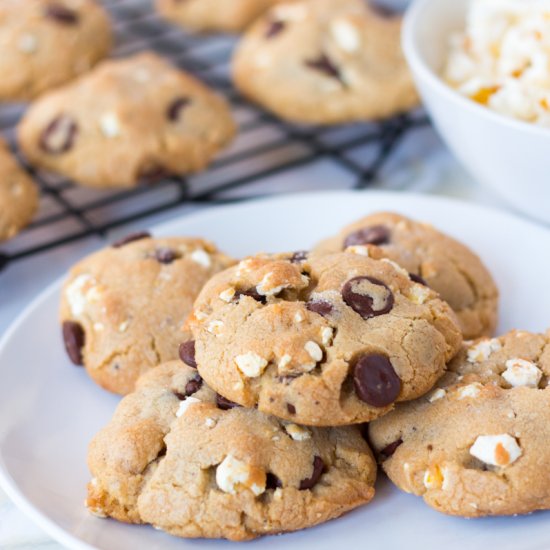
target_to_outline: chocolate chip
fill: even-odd
[[[68,151],[72,148],[78,129],[76,122],[72,118],[67,115],[60,115],[51,121],[50,123],[42,133],[40,137],[39,144],[40,148],[45,152],[49,154],[56,155],[64,153]]]
[[[72,363],[78,366],[83,365],[82,349],[85,343],[85,334],[81,325],[77,322],[69,321],[64,321],[62,327],[62,333],[66,351]]]
[[[199,391],[202,386],[203,382],[202,378],[198,375],[197,374],[194,378],[187,382],[186,386],[185,387],[185,392],[186,396],[189,396]]]
[[[267,300],[266,296],[260,295],[255,288],[251,288],[251,289],[244,290],[240,290],[236,292],[236,298],[240,298],[242,296],[246,296],[250,297],[259,302],[263,304],[267,304]]]
[[[320,478],[324,470],[325,465],[321,457],[315,456],[313,463],[313,471],[311,477],[305,479],[300,482],[299,489],[302,490],[307,490],[311,489],[316,485]]]
[[[365,276],[361,276],[350,279],[342,288],[342,296],[345,303],[365,319],[389,313],[393,307],[394,303],[394,297],[392,292],[387,285],[375,278]]]
[[[318,71],[323,73],[328,76],[342,82],[340,71],[327,55],[323,53],[317,59],[309,60],[305,62],[306,66],[310,68]]]
[[[271,489],[273,490],[277,488],[282,488],[282,483],[280,479],[274,474],[270,472],[268,472],[266,476],[266,489]]]
[[[51,3],[45,7],[44,13],[46,17],[53,19],[59,23],[67,25],[74,25],[78,23],[79,19],[78,13],[68,8],[61,4],[57,3]]]
[[[374,225],[376,226],[367,227],[360,229],[348,235],[344,242],[344,249],[352,246],[372,244],[373,245],[380,245],[389,244],[391,236],[389,229],[385,226],[381,225]]]
[[[163,248],[158,248],[155,252],[155,257],[158,262],[164,264],[169,264],[173,262],[177,257],[177,253],[172,249],[165,247],[161,247]]]
[[[398,447],[403,443],[403,441],[400,437],[399,439],[389,444],[380,451],[380,457],[384,460],[385,460],[393,455]]]
[[[283,31],[286,25],[283,21],[281,21],[273,20],[269,22],[268,27],[265,33],[265,38],[269,39],[274,37]]]
[[[289,413],[293,415],[296,414],[296,409],[294,405],[287,403],[287,409]]]
[[[218,408],[222,410],[229,410],[235,408],[240,407],[240,405],[229,400],[217,393],[216,398],[216,403]]]
[[[183,363],[191,367],[196,369],[197,365],[195,357],[195,340],[190,340],[179,345],[179,356]]]
[[[191,104],[191,99],[187,97],[179,97],[172,101],[167,110],[166,115],[169,120],[173,122],[177,121],[182,111]]]
[[[428,285],[426,281],[419,275],[413,273],[409,273],[409,276],[412,281],[420,284],[424,286],[428,287]]]
[[[132,233],[114,242],[111,246],[114,248],[120,248],[129,243],[147,238],[151,238],[151,233],[145,231]]]
[[[161,180],[171,177],[173,174],[169,170],[157,163],[148,163],[139,170],[137,178],[141,183],[148,184],[152,184],[156,183]]]
[[[301,251],[297,251],[293,253],[292,257],[290,259],[291,263],[300,263],[306,260],[308,256],[308,251],[302,250]]]
[[[401,381],[397,375],[388,357],[378,354],[362,355],[356,362],[353,373],[353,378],[355,391],[359,399],[372,406],[377,407],[384,407],[394,402],[397,398],[401,389]]]
[[[325,317],[331,314],[334,308],[333,308],[332,304],[327,301],[323,300],[313,300],[306,303],[306,308],[311,311]]]

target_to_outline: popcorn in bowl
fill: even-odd
[[[550,0],[470,0],[465,30],[450,36],[450,50],[444,73],[445,79],[462,94],[477,102],[505,115],[550,128]]]

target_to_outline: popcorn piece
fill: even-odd
[[[529,361],[518,358],[513,358],[505,362],[506,370],[502,373],[502,377],[513,387],[525,386],[532,388],[537,388],[542,377],[542,372],[535,364]]]
[[[209,428],[213,428],[217,423],[215,419],[208,417],[205,421],[205,425]]]
[[[302,313],[303,312],[297,311],[294,317],[294,321],[297,323],[300,323],[304,321],[304,317]]]
[[[503,467],[508,466],[517,460],[521,456],[522,451],[515,438],[507,434],[501,434],[499,435],[486,435],[478,436],[469,451],[471,455],[477,458],[483,462],[490,465]]]
[[[290,363],[292,359],[290,355],[286,354],[282,356],[279,361],[278,366],[279,369],[284,369]]]
[[[198,250],[193,251],[190,256],[192,261],[199,264],[205,268],[209,268],[211,265],[211,259],[209,254],[205,250],[201,249],[196,249]]]
[[[235,494],[240,490],[245,489],[249,489],[257,496],[265,492],[266,476],[264,472],[258,468],[255,468],[237,459],[231,455],[227,455],[223,461],[218,466],[216,470],[216,482],[219,488],[223,491],[230,494]]]
[[[435,402],[435,401],[445,397],[446,393],[445,389],[440,388],[436,388],[428,397],[428,401],[431,403]]]
[[[425,472],[423,480],[424,486],[428,489],[438,489],[442,487],[444,482],[444,477],[442,472],[438,465],[432,465]]]
[[[264,276],[262,280],[257,286],[257,291],[260,295],[269,296],[273,296],[279,294],[283,289],[288,288],[289,284],[284,284],[276,286],[272,286],[271,280],[274,274],[271,271]]]
[[[201,400],[192,396],[189,396],[179,404],[179,407],[176,413],[176,417],[179,418],[184,415],[187,410],[192,404],[201,402]]]
[[[402,275],[408,278],[409,280],[409,274],[405,269],[395,262],[387,258],[383,258],[381,261],[391,265],[397,271]]]
[[[78,317],[83,314],[89,301],[89,293],[97,283],[95,279],[90,274],[81,274],[74,279],[66,288],[65,295],[73,316]]]
[[[472,363],[481,362],[486,360],[490,357],[492,353],[501,350],[502,347],[500,341],[497,339],[485,339],[480,341],[469,349],[467,353],[467,360]]]
[[[313,341],[307,341],[304,347],[306,351],[313,360],[317,363],[321,361],[323,357],[323,351],[317,343]]]
[[[261,375],[267,366],[268,361],[255,353],[249,351],[248,353],[240,355],[235,358],[235,362],[239,370],[246,376],[250,378],[254,378]]]
[[[474,398],[478,396],[480,392],[483,387],[481,383],[475,382],[462,387],[457,390],[457,398],[460,400],[468,398]]]
[[[362,256],[369,257],[370,253],[369,248],[368,246],[360,245],[353,245],[346,248],[346,253],[351,253]]]
[[[38,41],[35,35],[28,33],[23,33],[20,37],[17,43],[18,50],[24,53],[34,53],[37,49],[38,45]]]
[[[333,22],[330,28],[331,35],[338,46],[344,51],[351,53],[355,52],[360,49],[361,43],[360,36],[357,30],[350,21],[340,18]]]
[[[293,424],[285,424],[285,429],[288,434],[293,440],[298,441],[303,441],[311,439],[311,434],[307,428]]]
[[[99,122],[100,128],[105,137],[112,138],[117,137],[120,133],[120,126],[118,118],[115,113],[106,113],[101,117]]]
[[[224,324],[222,321],[218,320],[214,320],[210,321],[207,328],[208,332],[217,336],[221,334],[223,330]]]
[[[235,295],[235,289],[230,287],[226,289],[219,294],[219,298],[225,302],[230,303],[234,297]]]
[[[420,305],[424,304],[430,295],[430,290],[426,287],[422,285],[418,284],[414,284],[411,288],[408,295],[408,299],[415,304]]]
[[[330,327],[323,327],[321,330],[321,337],[323,345],[329,345],[332,341],[334,333],[333,329]]]

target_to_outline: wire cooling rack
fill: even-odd
[[[94,235],[102,237],[111,229],[173,208],[184,203],[216,203],[236,200],[232,191],[239,189],[238,200],[259,195],[250,187],[259,180],[327,158],[333,160],[352,175],[355,189],[366,187],[375,180],[405,136],[428,124],[422,113],[409,113],[378,123],[360,124],[334,128],[317,128],[298,126],[283,122],[245,101],[232,86],[229,74],[229,60],[236,38],[223,35],[202,36],[187,34],[161,20],[151,7],[152,0],[102,0],[114,20],[118,46],[113,54],[118,57],[132,54],[142,50],[151,49],[171,60],[178,66],[194,74],[224,95],[231,103],[240,131],[236,142],[213,163],[206,173],[190,177],[174,177],[130,190],[97,190],[84,188],[64,179],[36,171],[22,161],[24,166],[41,188],[41,202],[39,214],[33,223],[12,241],[0,247],[0,271],[12,262]],[[14,127],[24,111],[24,105],[0,106],[0,129],[15,151]],[[311,190],[316,188],[312,177]]]

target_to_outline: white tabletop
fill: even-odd
[[[385,179],[375,186],[387,189],[405,189],[413,191],[455,197],[500,208],[508,208],[490,192],[476,185],[465,173],[440,144],[430,131],[427,144],[419,150],[417,141],[402,149],[397,159],[392,159],[392,166]],[[102,242],[96,238],[92,238],[15,264],[0,274],[0,334],[2,334],[13,320],[36,296],[41,290],[63,274],[69,266],[84,255],[101,246]],[[53,541],[17,510],[0,489],[0,549],[38,549],[59,550],[63,547]],[[319,189],[339,189],[349,187],[349,179],[329,161],[292,172],[270,180],[264,191],[269,192],[282,189],[299,191],[304,188],[304,181],[314,177]],[[166,214],[156,216],[133,226],[142,228],[189,212],[190,207],[183,207]],[[128,226],[117,233],[126,233],[134,228]]]

